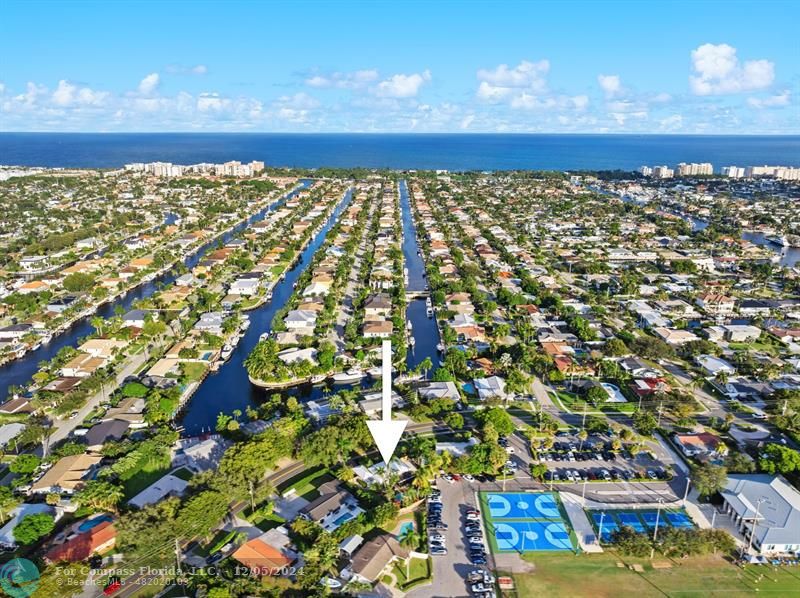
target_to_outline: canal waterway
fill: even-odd
[[[437,346],[440,342],[439,331],[434,317],[428,317],[425,299],[413,299],[407,304],[406,314],[407,320],[411,323],[414,342],[413,346],[409,344],[407,355],[407,361],[408,369],[413,369],[427,357],[432,362],[433,366],[430,371],[434,371],[438,366],[439,361]],[[399,185],[403,230],[403,242],[402,249],[408,274],[407,292],[425,291],[427,285],[425,274],[425,265],[419,247],[416,228],[409,201],[408,189],[404,179]]]
[[[116,300],[105,304],[90,315],[78,320],[66,331],[53,337],[51,341],[34,351],[30,351],[20,359],[10,361],[0,367],[0,400],[6,400],[10,386],[21,386],[27,384],[39,368],[39,363],[50,360],[64,347],[69,346],[76,347],[80,340],[94,332],[94,328],[91,324],[91,319],[97,316],[104,318],[113,317],[118,307],[127,312],[135,302],[151,296],[161,287],[172,283],[179,274],[176,266],[157,277],[134,288]],[[216,246],[220,240],[226,242],[257,221],[263,220],[267,213],[276,209],[288,199],[310,185],[311,179],[303,179],[300,186],[250,217],[219,237],[203,245],[191,255],[183,260],[183,264],[190,269],[197,265],[211,248]]]
[[[214,430],[219,413],[231,414],[236,409],[244,412],[248,406],[255,409],[267,394],[265,390],[255,387],[249,381],[244,361],[259,341],[261,334],[270,331],[273,318],[292,296],[294,284],[310,264],[315,253],[324,242],[328,233],[352,199],[352,190],[348,190],[324,225],[301,253],[299,258],[278,284],[272,290],[272,298],[261,306],[247,313],[251,324],[229,359],[219,370],[206,378],[189,401],[181,417],[183,432],[187,437]],[[300,398],[311,399],[323,395],[322,387],[305,387],[287,394],[300,393]]]

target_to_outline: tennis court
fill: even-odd
[[[576,550],[576,543],[566,516],[562,514],[558,496],[553,493],[521,493],[487,492],[480,495],[485,526],[491,548],[495,552],[519,552]]]
[[[558,503],[554,495],[550,493],[487,493],[485,497],[492,519],[561,519]]]
[[[636,513],[628,512],[618,512],[616,515],[621,525],[631,527],[634,531],[639,532],[644,532],[645,528]]]
[[[520,552],[566,550],[573,550],[569,532],[563,522],[513,521],[496,523],[494,530],[496,544],[499,552]]]
[[[684,510],[672,510],[662,509],[660,516],[656,510],[644,510],[638,511],[618,510],[590,511],[591,520],[595,529],[599,534],[602,520],[602,541],[609,541],[613,532],[624,526],[629,527],[639,533],[649,532],[655,529],[657,520],[659,529],[673,527],[686,529],[696,527]]]

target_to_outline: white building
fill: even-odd
[[[713,175],[713,166],[709,163],[682,163],[684,162],[678,164],[678,175],[681,176],[709,175]]]
[[[800,553],[800,493],[781,476],[773,476],[765,474],[730,474],[725,487],[720,493],[724,501],[723,510],[732,516],[739,529],[748,540],[752,534],[752,548],[762,554],[773,554]]]
[[[745,170],[743,167],[733,166],[722,167],[722,174],[730,178],[741,178],[745,176]]]
[[[656,178],[665,179],[674,177],[674,170],[664,165],[659,166],[655,166],[652,171],[652,176]]]

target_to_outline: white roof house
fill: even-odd
[[[473,382],[476,391],[480,400],[484,401],[493,398],[498,398],[504,400],[508,398],[506,391],[506,385],[505,380],[497,376],[493,376],[485,378],[475,378]]]
[[[25,424],[19,423],[11,423],[0,426],[0,448],[4,448],[26,428]]]
[[[411,475],[416,471],[416,467],[412,464],[402,459],[392,459],[388,466],[382,461],[369,467],[361,465],[354,467],[353,471],[357,478],[368,484],[383,484],[386,476],[389,471],[396,473],[401,478]]]
[[[254,278],[240,278],[233,282],[230,287],[229,292],[231,294],[251,296],[257,294],[261,284],[260,279]]]
[[[709,375],[714,376],[718,375],[719,373],[734,374],[736,370],[735,367],[725,360],[711,355],[700,355],[695,358],[695,360]]]
[[[316,312],[309,310],[293,310],[288,312],[285,318],[285,324],[287,328],[305,328],[309,327],[313,328],[315,325],[317,316]]]
[[[128,504],[136,507],[141,508],[147,505],[156,503],[169,496],[182,496],[188,484],[186,481],[171,474],[167,474],[146,488],[129,500]]]
[[[784,477],[764,474],[730,474],[725,487],[720,493],[724,500],[724,508],[727,513],[731,514],[740,530],[746,533],[753,532],[753,548],[762,554],[779,553],[800,553],[800,494]]]

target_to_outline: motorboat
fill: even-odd
[[[338,383],[342,383],[355,382],[359,380],[365,376],[364,372],[357,368],[350,368],[345,372],[341,372],[333,375],[332,378],[334,382]]]
[[[46,332],[42,334],[41,334],[40,338],[42,344],[47,344],[52,340],[53,336],[50,332]]]
[[[270,332],[263,332],[259,337],[259,342],[263,342],[267,340],[268,340]]]
[[[244,315],[241,318],[240,330],[244,331],[248,329],[250,325],[250,319],[248,316]]]
[[[371,377],[375,379],[380,379],[382,376],[382,367],[378,366],[377,366],[367,370],[367,374]]]
[[[434,314],[434,312],[432,308],[430,307],[428,307],[426,311],[428,318],[432,318]]]
[[[311,383],[315,385],[323,383],[327,378],[327,374],[320,374],[316,375],[313,375],[310,380]]]
[[[228,360],[230,357],[233,351],[234,347],[228,344],[225,344],[222,349],[220,355],[220,357],[223,362]]]
[[[444,344],[440,343],[436,345],[437,352],[438,351],[442,353],[445,351],[445,347]]]

